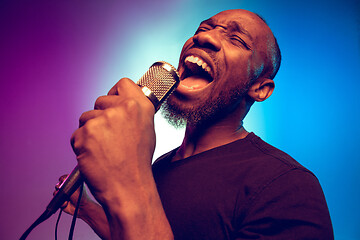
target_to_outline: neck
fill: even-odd
[[[214,123],[200,126],[187,126],[184,139],[182,144],[178,150],[173,160],[174,161],[183,159],[200,153],[209,150],[232,142],[246,137],[249,133],[242,127],[242,121],[246,114],[248,109],[246,108],[240,108],[230,113],[225,117],[221,119]]]

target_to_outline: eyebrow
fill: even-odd
[[[233,28],[237,31],[244,34],[245,35],[252,41],[253,39],[250,33],[247,31],[245,29],[239,22],[234,21],[230,21],[228,25],[228,27]]]
[[[245,29],[239,22],[234,21],[230,21],[227,25],[226,28],[232,28],[241,33],[245,35],[252,41],[253,39],[250,33],[247,31]],[[205,20],[200,23],[200,25],[205,24],[212,26],[216,26],[216,24],[212,18]]]

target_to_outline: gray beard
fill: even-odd
[[[233,111],[236,107],[238,103],[245,95],[247,91],[249,86],[247,85],[238,88],[221,92],[218,96],[214,98],[211,94],[205,99],[200,103],[195,106],[192,106],[188,108],[184,108],[181,104],[177,104],[173,101],[171,97],[162,105],[161,112],[164,117],[170,124],[176,128],[182,128],[188,125],[196,128],[198,127],[210,125],[225,117]]]

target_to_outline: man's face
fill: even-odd
[[[238,105],[240,100],[243,98],[252,79],[255,79],[262,73],[267,52],[267,41],[272,37],[272,33],[265,23],[256,15],[245,10],[231,10],[222,12],[201,23],[194,36],[189,39],[184,45],[180,57],[178,70],[180,75],[181,81],[178,88],[168,100],[165,107],[170,118],[175,117],[183,118],[191,125],[197,125],[210,120],[215,120],[230,112]]]

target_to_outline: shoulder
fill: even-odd
[[[248,139],[251,143],[251,151],[254,159],[257,164],[251,168],[251,172],[247,180],[253,190],[247,195],[246,202],[240,200],[245,198],[243,191],[240,190],[238,194],[237,217],[236,217],[241,234],[257,234],[265,239],[262,234],[278,234],[279,239],[301,239],[315,236],[319,239],[332,239],[332,227],[327,205],[322,189],[318,180],[314,174],[299,163],[289,155],[265,142],[255,135],[251,134]]]
[[[298,174],[302,174],[317,181],[316,176],[309,170],[303,166],[301,164],[288,154],[267,143],[253,133],[250,133],[246,138],[232,143],[227,146],[225,146],[222,152],[219,156],[222,154],[222,160],[231,162],[231,166],[235,168],[239,171],[239,174],[246,174],[245,182],[246,182],[253,187],[254,193],[263,187],[278,179],[284,179],[280,176],[284,176],[292,175],[295,170]]]
[[[300,168],[309,171],[305,168],[298,162],[292,157],[288,154],[264,141],[253,133],[249,133],[248,139],[252,146],[258,154],[262,157],[266,159],[271,159],[279,161],[290,168]]]
[[[238,169],[246,169],[246,171],[242,171],[242,174],[246,173],[246,177],[242,179],[241,186],[244,182],[248,190],[246,198],[240,193],[239,197],[242,199],[246,199],[247,203],[243,202],[243,206],[247,206],[246,209],[250,208],[257,200],[262,199],[266,196],[270,198],[281,195],[285,198],[290,197],[296,197],[298,198],[307,194],[316,193],[322,196],[322,189],[316,176],[309,170],[303,166],[288,154],[278,149],[267,143],[251,132],[247,138],[249,143],[244,151],[240,153],[238,158],[245,163],[239,165]]]
[[[239,235],[256,236],[261,236],[262,239],[272,239],[272,236],[277,236],[277,239],[333,239],[333,233],[331,220],[325,198],[319,182],[314,175],[301,169],[293,169],[279,176],[260,188],[247,203],[246,207],[237,212],[237,227]]]

